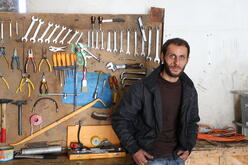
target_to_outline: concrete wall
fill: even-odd
[[[201,123],[206,123],[216,127],[221,127],[231,125],[234,118],[234,106],[233,95],[230,91],[236,89],[247,89],[248,83],[248,75],[247,71],[248,65],[248,51],[247,47],[248,39],[248,21],[247,17],[248,13],[248,0],[210,0],[206,1],[192,0],[183,1],[175,0],[158,0],[154,1],[150,0],[63,0],[28,0],[28,12],[74,13],[94,13],[117,14],[141,14],[148,13],[151,6],[165,8],[165,40],[174,37],[181,37],[187,40],[191,46],[191,50],[190,61],[186,69],[186,71],[193,80],[198,91],[199,95],[199,105],[200,109]]]

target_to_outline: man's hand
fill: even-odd
[[[180,151],[177,152],[177,154],[182,160],[186,161],[189,155],[189,151],[178,150]]]
[[[153,156],[149,154],[142,149],[138,150],[134,155],[133,153],[133,158],[137,165],[144,165],[148,162],[147,157],[149,159],[153,159]]]

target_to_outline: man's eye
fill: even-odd
[[[180,59],[183,60],[185,59],[185,56],[180,56]]]
[[[171,59],[175,59],[177,57],[175,55],[171,55],[169,56]]]

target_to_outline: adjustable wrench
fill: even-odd
[[[49,38],[45,39],[45,43],[50,43],[50,40],[53,35],[60,26],[61,25],[55,24],[55,27],[48,37]]]
[[[154,62],[158,63],[159,64],[160,63],[159,52],[159,36],[160,30],[159,25],[156,29],[156,40],[155,55]]]
[[[82,38],[83,34],[83,32],[81,32],[80,35],[75,43],[77,45],[81,38]]]
[[[58,43],[63,44],[64,44],[65,39],[66,39],[70,32],[72,32],[71,28],[70,30],[69,28],[68,31],[61,41]]]
[[[123,53],[124,52],[123,47],[123,30],[121,30],[120,33],[120,51],[118,52]]]
[[[38,42],[43,43],[43,40],[45,36],[49,30],[53,25],[54,24],[49,22],[47,27],[40,38],[38,38]]]
[[[68,44],[70,44],[75,37],[75,36],[80,32],[76,30],[72,37],[71,38],[67,43]]]
[[[55,42],[55,45],[58,41],[58,39],[61,35],[67,28],[64,26],[62,26],[62,29],[53,41],[54,44]]]
[[[108,31],[107,45],[107,47],[106,51],[108,52],[112,52],[111,47],[111,33],[112,32]]]
[[[114,45],[113,43],[114,47],[113,52],[116,53],[117,53],[117,33],[115,29],[114,34],[114,41],[113,39],[114,43]]]
[[[152,60],[151,56],[151,52],[152,40],[152,27],[148,27],[148,50],[146,60],[152,61],[150,60]]]
[[[131,30],[127,29],[127,47],[126,54],[129,55],[130,55],[130,31]]]
[[[120,76],[120,79],[123,79],[125,74],[131,74],[140,75],[144,75],[145,77],[146,73],[147,72],[122,72]]]
[[[24,42],[27,42],[28,40],[28,38],[27,38],[33,27],[36,21],[37,23],[38,19],[39,18],[35,18],[33,15],[32,17],[32,21],[25,35],[24,34],[24,38],[23,36],[21,40]]]
[[[105,32],[101,31],[101,50],[102,50],[106,49],[104,47],[104,33]]]
[[[119,69],[140,69],[144,68],[144,64],[142,63],[128,64],[116,64],[112,62],[110,62],[106,64],[106,68],[113,71],[114,72]]]
[[[96,30],[96,39],[95,43],[96,41],[95,45],[95,49],[98,50],[99,49],[99,45],[98,47],[99,43],[99,38],[98,40],[99,36],[99,32],[100,31]]]
[[[137,31],[135,28],[134,35],[134,56],[138,56],[137,43]]]
[[[90,47],[91,43],[90,45],[91,37],[90,39],[91,35],[91,31],[88,31],[88,43],[87,47],[90,48],[91,46]]]
[[[45,22],[41,19],[39,19],[39,23],[34,34],[32,38],[30,38],[30,41],[34,43],[36,42],[36,38],[39,31],[41,27],[44,23]]]

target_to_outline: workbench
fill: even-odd
[[[198,141],[196,147],[195,147],[185,165],[248,165],[248,141],[239,142],[225,143],[215,142],[209,143],[205,141]],[[27,164],[31,165],[33,164],[37,165],[50,164],[81,165],[81,164],[86,165],[127,165],[131,164],[131,157],[132,156],[128,155],[124,158],[101,159],[89,160],[78,160],[70,161],[66,156],[62,156],[57,159],[44,160],[36,159],[31,159],[13,160],[8,162],[0,163],[0,164],[11,165],[20,165]]]

